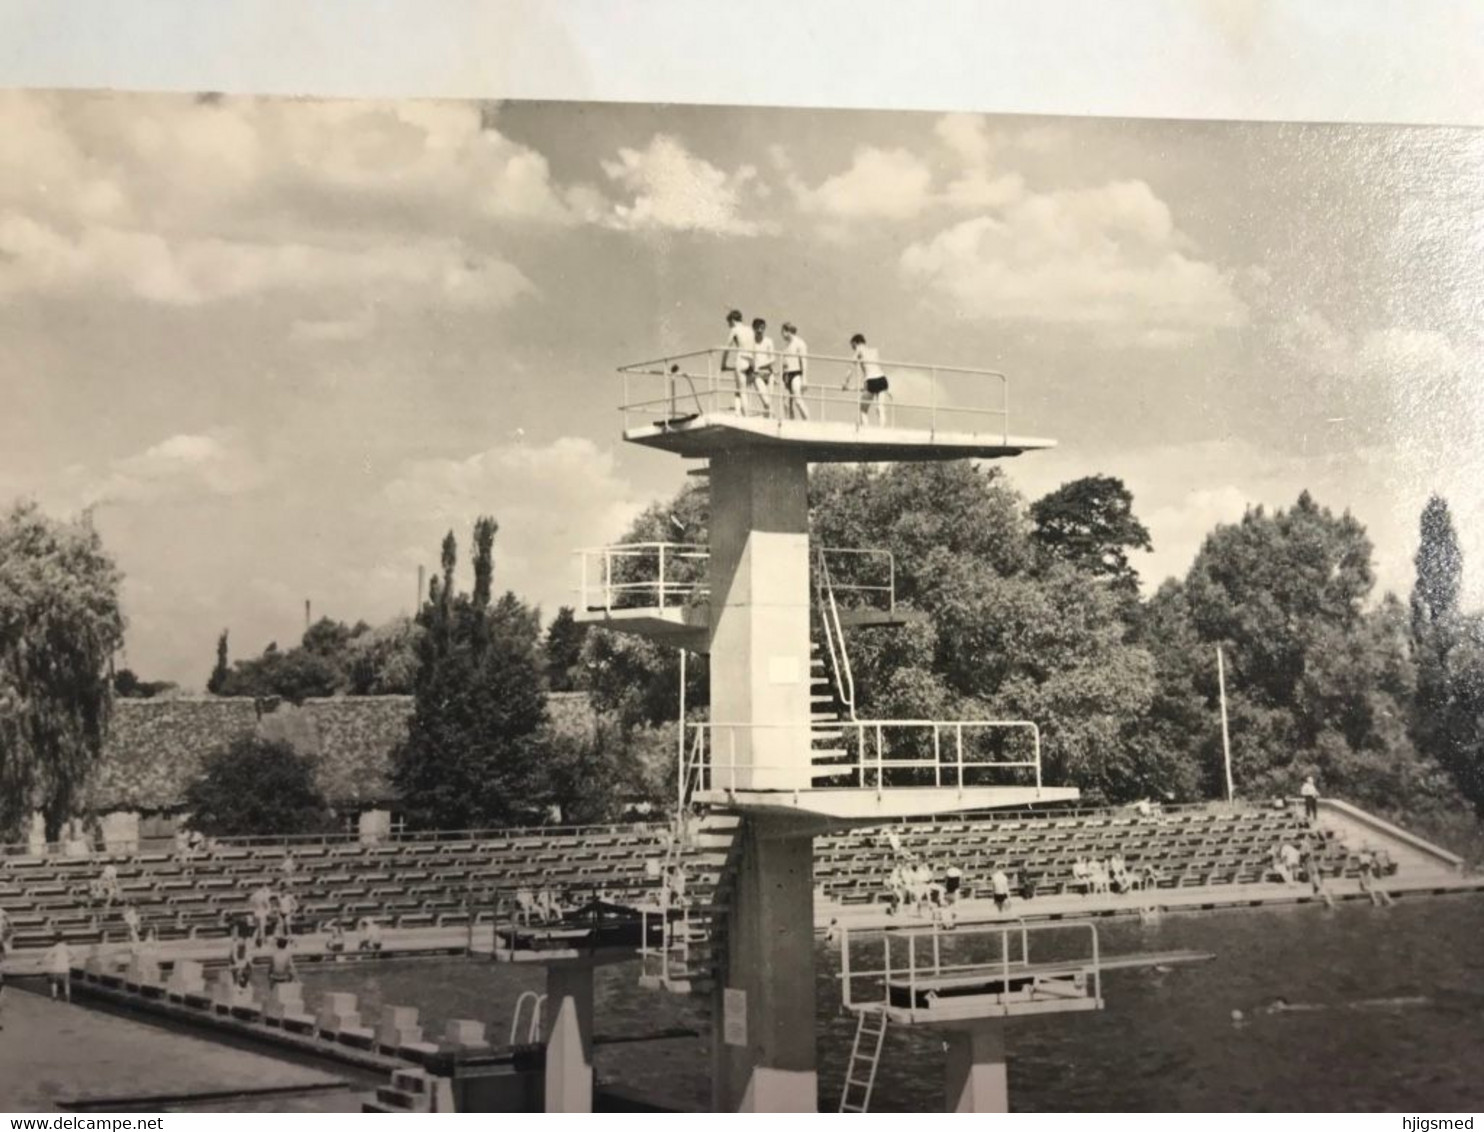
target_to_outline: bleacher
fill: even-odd
[[[1037,895],[1058,895],[1084,891],[1073,874],[1074,862],[1121,855],[1132,873],[1153,866],[1163,889],[1256,883],[1273,878],[1272,851],[1281,842],[1310,848],[1325,878],[1359,876],[1359,860],[1327,830],[1313,830],[1295,809],[1189,807],[1143,816],[1134,811],[1085,811],[1053,816],[1008,815],[988,818],[904,823],[893,828],[903,851],[926,861],[940,878],[951,865],[962,870],[966,895],[988,895],[990,874],[1001,868],[1014,879],[1020,873],[1033,882]],[[884,828],[866,828],[820,838],[816,844],[815,883],[823,896],[843,905],[887,900],[887,881],[895,859]]]
[[[0,903],[12,922],[16,948],[45,947],[56,934],[73,944],[126,941],[123,907],[131,904],[162,939],[225,938],[256,888],[282,886],[284,855],[291,847],[297,863],[293,886],[301,927],[353,926],[368,915],[393,928],[448,927],[487,922],[508,915],[518,889],[548,889],[574,896],[597,895],[637,904],[653,899],[672,842],[666,825],[627,825],[560,830],[528,829],[368,844],[352,840],[292,845],[221,845],[183,860],[167,850],[83,857],[0,856]],[[1131,872],[1154,867],[1162,889],[1216,887],[1272,880],[1272,849],[1283,841],[1311,849],[1326,879],[1359,876],[1359,859],[1328,830],[1315,831],[1295,809],[1190,807],[1144,816],[1129,810],[1076,811],[907,822],[893,827],[902,850],[927,862],[939,877],[952,865],[962,870],[965,895],[987,895],[990,876],[997,868],[1032,880],[1038,896],[1079,892],[1073,862],[1121,854]],[[883,827],[818,837],[814,880],[821,895],[842,905],[884,901],[894,856]],[[727,846],[714,843],[683,848],[690,898],[700,909],[713,905],[727,859]],[[109,863],[116,867],[121,899],[106,907],[90,899],[89,885]]]
[[[183,860],[170,852],[95,854],[87,858],[16,855],[0,857],[0,902],[15,929],[14,947],[46,947],[56,933],[75,945],[128,939],[122,911],[126,903],[138,910],[144,931],[153,926],[161,939],[226,937],[233,919],[246,911],[250,894],[261,886],[282,887],[284,855],[291,847],[298,865],[291,886],[299,906],[295,919],[308,928],[338,922],[349,929],[364,915],[396,928],[457,926],[498,917],[520,888],[549,889],[579,898],[604,892],[612,898],[639,902],[660,885],[648,861],[663,862],[670,841],[667,827],[639,825],[566,830],[511,830],[438,840],[404,840],[370,845],[352,841],[292,845],[222,845]],[[704,849],[686,849],[683,855],[697,893],[716,886],[724,856]],[[116,868],[121,898],[108,907],[90,899],[90,885],[110,863]]]

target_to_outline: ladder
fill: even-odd
[[[838,1112],[868,1112],[889,1018],[883,1010],[861,1010],[858,1014],[857,1027],[840,1100]]]

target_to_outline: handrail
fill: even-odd
[[[1004,1005],[1012,971],[1032,969],[1030,942],[1033,935],[1087,933],[1089,940],[1086,957],[1049,960],[1053,963],[1085,964],[1091,979],[1091,999],[1101,1003],[1101,961],[1100,942],[1096,925],[1086,921],[1030,923],[1018,916],[1009,920],[958,923],[950,930],[936,921],[929,925],[902,927],[838,928],[842,962],[836,978],[841,984],[842,1006],[848,1010],[866,1010],[890,1005],[890,980],[905,978],[909,984],[907,1015],[916,1019],[918,978],[938,978],[960,974],[998,974],[1002,989],[995,995],[998,1005]],[[986,960],[945,964],[942,959],[942,940],[961,940],[979,937],[999,937],[998,955]],[[880,967],[861,967],[852,957],[852,937],[880,940],[882,957]],[[854,986],[861,981],[880,984],[882,998],[863,1000],[857,997]],[[905,941],[906,966],[892,960],[892,943]],[[916,944],[925,936],[931,944],[930,952],[923,956]],[[1012,943],[1019,940],[1019,955],[1015,958]]]
[[[970,780],[978,771],[1032,770],[1037,792],[1042,788],[1041,749],[1039,725],[1027,720],[868,720],[853,719],[790,724],[701,722],[687,724],[697,735],[694,758],[704,764],[709,790],[736,790],[739,775],[755,772],[795,772],[827,769],[834,774],[854,776],[858,787],[880,790],[888,787],[886,771],[905,770],[932,771],[934,788],[974,786]],[[764,732],[796,734],[798,750],[808,751],[817,736],[855,732],[854,738],[841,743],[844,753],[855,758],[814,768],[809,762],[770,763],[751,758],[744,764],[738,760],[737,735]],[[1032,757],[1019,759],[966,759],[965,732],[1004,730],[1028,730],[1032,739]],[[914,730],[926,731],[932,742],[927,753],[889,758],[891,735]],[[717,736],[726,736],[725,750],[719,750]]]
[[[817,554],[818,574],[816,588],[827,647],[835,680],[836,691],[845,707],[851,720],[857,720],[854,682],[834,594],[825,552],[822,547]]]
[[[854,356],[819,354],[788,355],[776,348],[768,355],[773,377],[758,384],[740,383],[734,370],[725,366],[732,347],[712,347],[620,366],[618,370],[624,380],[623,413],[663,413],[670,422],[688,415],[732,411],[736,399],[761,387],[769,403],[763,415],[777,420],[792,418],[792,404],[798,402],[817,413],[817,421],[830,420],[830,406],[842,407],[837,416],[852,421],[861,403],[855,388],[860,369]],[[967,428],[968,433],[987,432],[1009,442],[1009,378],[1003,371],[883,358],[878,363],[899,388],[888,395],[893,416],[925,414],[927,428],[936,431],[944,414],[966,414],[994,419],[996,427],[989,429]],[[958,404],[943,389],[943,378],[986,382],[999,388],[998,404]],[[785,357],[802,357],[805,371],[804,388],[795,395],[781,387],[781,363]],[[636,378],[659,379],[664,383],[662,396],[638,400],[631,399],[631,381]],[[904,401],[899,399],[900,388],[912,386],[915,373],[926,376],[926,399]],[[845,381],[839,384],[840,392],[851,391],[848,397],[825,392],[837,382],[837,377],[821,378],[820,367],[844,366]],[[739,352],[757,358],[764,352],[742,348]]]

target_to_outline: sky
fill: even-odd
[[[1419,511],[1432,491],[1448,497],[1465,547],[1467,600],[1484,602],[1483,400],[1484,298],[1475,278],[1484,248],[1484,139],[1474,130],[562,103],[385,102],[0,91],[0,503],[27,496],[59,516],[88,507],[123,571],[128,665],[145,678],[202,686],[224,627],[236,658],[298,640],[305,612],[374,623],[413,609],[418,565],[433,566],[445,530],[465,544],[477,514],[497,517],[496,581],[552,612],[575,597],[574,549],[616,539],[639,509],[684,483],[680,461],[621,442],[618,364],[718,343],[728,307],[797,323],[815,351],[839,353],[857,329],[891,356],[1007,372],[1014,433],[1055,437],[1059,447],[1006,462],[1011,482],[1030,500],[1081,474],[1121,476],[1155,543],[1136,563],[1149,587],[1186,570],[1207,532],[1253,506],[1286,507],[1307,487],[1322,504],[1357,515],[1375,542],[1378,589],[1409,590]]]

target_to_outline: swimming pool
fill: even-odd
[[[1008,1046],[1011,1104],[1018,1111],[1396,1110],[1435,1111],[1478,1109],[1484,1099],[1484,899],[1461,896],[1400,902],[1396,907],[1278,908],[1167,916],[1157,923],[1119,922],[1099,925],[1105,954],[1190,948],[1215,952],[1213,963],[1168,970],[1111,972],[1105,976],[1106,1011],[1098,1014],[1024,1019],[1010,1023]],[[597,972],[597,1032],[603,1036],[693,1025],[703,1037],[599,1048],[598,1074],[681,1106],[705,1108],[709,1099],[707,1001],[639,989],[633,963]],[[305,974],[307,997],[329,989],[357,992],[368,1018],[379,1002],[418,1005],[429,1024],[454,1016],[483,1019],[502,1043],[508,1036],[511,1010],[520,991],[544,986],[541,971],[470,960],[439,960],[311,970]],[[898,1029],[888,1033],[872,1109],[886,1112],[941,1109],[942,1050],[938,1038]],[[820,942],[818,991],[821,1109],[834,1110],[854,1028],[854,1019],[839,1012],[838,952]],[[1315,1009],[1269,1016],[1259,1008],[1279,996]],[[1242,1010],[1248,1021],[1234,1025],[1232,1010]]]

